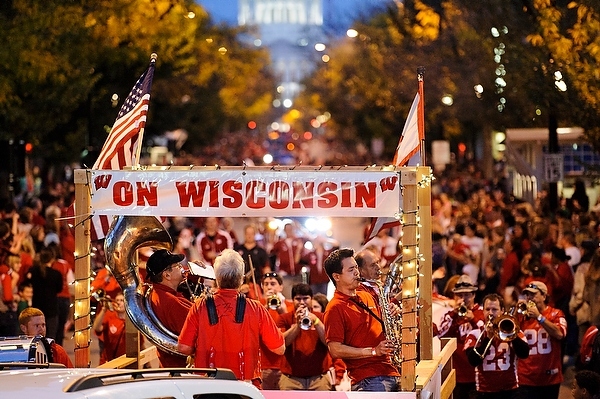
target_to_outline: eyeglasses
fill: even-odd
[[[278,274],[275,272],[268,272],[270,273],[265,273],[263,277],[265,278],[274,277],[274,278],[278,277]]]

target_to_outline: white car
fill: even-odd
[[[258,389],[247,382],[237,381],[233,373],[226,369],[154,369],[132,370],[127,369],[53,368],[34,368],[34,364],[16,364],[0,363],[0,396],[4,399],[42,398],[46,399],[63,398],[104,398],[125,398],[129,399],[144,398],[237,399],[265,399]]]

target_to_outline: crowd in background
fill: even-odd
[[[563,352],[565,365],[574,362],[584,335],[589,326],[600,324],[600,258],[597,250],[600,239],[600,208],[590,203],[582,180],[577,180],[574,194],[569,198],[560,198],[560,209],[550,211],[546,190],[542,190],[533,204],[516,199],[507,192],[506,177],[502,174],[485,180],[474,165],[468,165],[460,170],[452,168],[437,176],[432,187],[432,223],[434,287],[438,294],[452,298],[452,283],[465,273],[478,286],[476,297],[479,302],[486,294],[497,293],[502,296],[508,308],[522,298],[524,288],[532,281],[543,281],[547,286],[552,306],[563,311],[567,318],[568,328]],[[0,336],[19,335],[17,315],[26,306],[35,306],[44,312],[48,326],[47,335],[61,343],[72,322],[70,284],[73,280],[74,256],[74,236],[65,213],[73,198],[73,184],[57,181],[51,183],[32,186],[32,190],[3,202],[0,226],[0,295]],[[235,249],[247,259],[252,258],[252,266],[247,265],[247,278],[242,289],[252,298],[262,297],[261,278],[271,270],[283,276],[283,295],[290,300],[291,285],[302,282],[309,284],[314,294],[327,294],[328,279],[323,269],[323,261],[339,244],[334,237],[311,236],[294,221],[276,231],[271,231],[263,221],[246,226],[233,226],[234,220],[207,218],[169,218],[165,223],[176,244],[175,251],[208,264],[225,248]],[[98,282],[92,287],[105,289],[110,298],[116,298],[119,288],[105,270],[102,242],[96,242],[92,266]],[[399,230],[385,230],[368,243],[389,263],[397,255]]]

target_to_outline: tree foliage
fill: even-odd
[[[549,112],[557,113],[561,125],[579,125],[593,133],[598,116],[598,55],[598,6],[593,2],[585,2],[513,1],[488,0],[482,3],[464,0],[408,0],[391,4],[387,11],[354,26],[359,33],[355,39],[343,38],[331,52],[331,61],[322,67],[307,84],[308,89],[303,103],[310,103],[332,114],[331,130],[350,139],[361,140],[367,143],[375,136],[385,139],[387,152],[383,159],[390,160],[417,88],[416,71],[419,65],[425,66],[426,133],[429,140],[436,139],[465,140],[474,144],[479,141],[482,134],[511,127],[547,127]],[[568,90],[557,90],[557,73],[561,73]],[[453,100],[451,107],[442,103],[443,97]]]
[[[180,128],[186,128],[190,132],[189,147],[211,141],[222,129],[241,127],[247,120],[268,111],[272,81],[265,67],[268,63],[268,55],[263,51],[247,48],[237,40],[238,30],[213,25],[205,11],[191,0],[50,0],[41,2],[33,0],[13,0],[0,5],[0,37],[6,38],[0,51],[0,138],[23,139],[33,142],[39,156],[50,159],[76,160],[79,152],[86,145],[101,147],[122,103],[138,76],[147,68],[152,51],[158,54],[146,137]]]

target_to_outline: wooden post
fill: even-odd
[[[417,347],[416,343],[417,337],[417,285],[419,276],[418,267],[418,255],[417,251],[418,241],[418,230],[417,221],[418,217],[417,194],[417,175],[416,168],[401,168],[401,183],[404,188],[403,199],[402,234],[402,252],[403,256],[402,263],[402,273],[403,277],[402,290],[402,350],[401,391],[413,392],[416,388],[415,381],[415,372],[417,356]]]
[[[431,224],[432,220],[431,209],[431,183],[430,179],[431,171],[430,167],[417,167],[418,194],[418,207],[419,211],[418,215],[420,220],[418,248],[421,259],[418,270],[420,276],[419,283],[419,295],[421,308],[419,312],[419,331],[420,353],[420,360],[429,360],[433,359],[433,353],[432,304],[432,233]]]
[[[90,367],[91,318],[90,313],[90,282],[91,268],[90,263],[91,250],[90,227],[91,195],[91,171],[79,169],[74,173],[75,193],[75,217],[74,221],[75,231],[75,244],[74,297],[75,361],[75,367]]]

